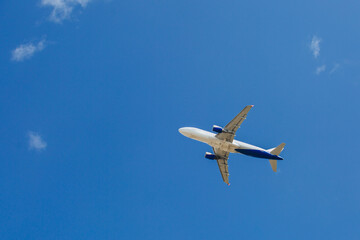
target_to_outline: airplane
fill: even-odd
[[[210,160],[216,160],[223,180],[226,184],[230,185],[229,180],[228,161],[229,153],[238,153],[258,158],[269,159],[270,165],[275,173],[277,170],[277,160],[284,160],[279,154],[283,151],[285,143],[282,143],[277,147],[265,150],[265,149],[239,141],[234,140],[235,134],[242,123],[246,118],[249,111],[255,105],[248,105],[232,120],[223,128],[214,124],[212,130],[217,134],[193,127],[184,127],[179,129],[179,132],[183,135],[187,137],[210,145],[213,149],[214,153],[206,152],[204,157]]]

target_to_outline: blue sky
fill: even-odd
[[[358,239],[360,218],[359,161],[357,151],[359,147],[360,34],[358,30],[360,4],[356,1],[157,1],[47,0],[15,1],[0,2],[1,51],[0,126],[0,239]],[[210,130],[213,124],[224,125],[248,104],[255,105],[237,134],[237,139],[266,148],[272,148],[285,141],[287,145],[282,155],[286,159],[278,164],[279,173],[273,173],[268,161],[239,155],[231,155],[229,162],[231,187],[223,183],[216,162],[204,159],[204,153],[212,150],[209,146],[186,138],[178,133],[178,127],[189,126]]]

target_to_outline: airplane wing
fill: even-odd
[[[220,172],[222,176],[223,181],[227,184],[230,185],[229,180],[228,162],[228,160],[229,152],[224,151],[217,148],[213,148],[214,154],[215,154],[217,158],[217,162],[219,167]]]
[[[238,129],[242,123],[246,118],[247,114],[253,106],[254,105],[248,105],[232,120],[224,127],[223,132],[220,133],[216,135],[217,138],[223,140],[225,140],[229,142],[232,142],[235,136],[235,134]]]

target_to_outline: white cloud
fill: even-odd
[[[22,44],[16,48],[12,51],[12,55],[11,59],[18,62],[23,61],[27,59],[29,59],[37,52],[38,52],[42,51],[45,47],[45,40],[41,40],[36,44],[32,43]]]
[[[61,23],[64,20],[70,17],[71,13],[73,12],[74,8],[79,6],[83,8],[87,7],[85,6],[92,0],[41,0],[41,4],[42,6],[51,7],[52,11],[50,15],[50,20],[57,23]]]
[[[30,131],[28,134],[29,138],[29,149],[39,151],[44,150],[47,146],[47,144],[38,133]]]
[[[333,67],[330,71],[330,74],[332,74],[339,69],[340,65],[341,64],[335,63]]]
[[[317,67],[315,73],[318,75],[326,70],[326,65],[322,65],[322,66]]]
[[[319,56],[320,52],[320,44],[322,40],[318,37],[317,36],[313,36],[310,46],[310,48],[315,58],[317,58]]]

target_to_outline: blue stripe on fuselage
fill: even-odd
[[[251,156],[253,157],[269,159],[279,160],[283,160],[283,158],[279,156],[271,154],[265,151],[260,150],[248,149],[235,149],[236,151],[245,155]]]

